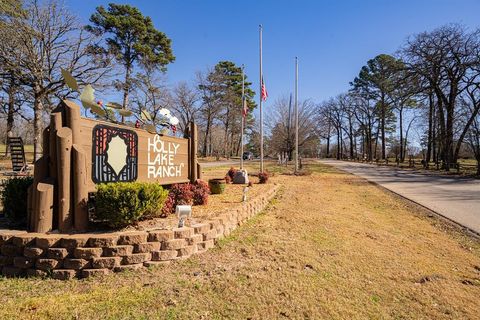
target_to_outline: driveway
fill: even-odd
[[[237,160],[230,160],[220,161],[202,162],[198,162],[200,163],[202,167],[207,168],[214,167],[227,166],[231,165],[232,166],[238,166],[240,165],[240,161],[239,159]]]
[[[420,174],[392,167],[385,167],[360,163],[332,160],[320,160],[320,162],[359,176],[376,183],[402,196],[420,204],[457,223],[470,229],[480,235],[480,180],[470,179],[458,177],[446,177]]]
[[[230,166],[239,167],[240,165],[240,159],[234,159],[232,160],[226,160],[218,161],[204,162],[200,161],[199,163],[205,168],[215,167],[226,166]],[[259,162],[259,159],[255,159],[251,160],[244,160],[244,165],[247,165],[252,163],[253,162]]]

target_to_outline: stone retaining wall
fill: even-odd
[[[144,231],[106,233],[100,234],[96,233],[71,235],[28,233],[24,231],[0,230],[0,270],[3,275],[8,277],[23,276],[50,276],[55,279],[65,280],[77,277],[82,278],[100,274],[106,274],[112,271],[133,270],[146,266],[151,266],[168,263],[173,260],[185,258],[197,253],[201,253],[213,247],[218,239],[229,235],[231,231],[262,210],[274,196],[279,187],[275,185],[269,191],[235,207],[220,215],[207,221],[189,227]]]

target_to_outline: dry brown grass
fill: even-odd
[[[281,193],[269,208],[220,242],[219,247],[204,254],[166,266],[137,273],[116,274],[102,278],[64,282],[51,280],[7,279],[0,281],[0,319],[28,318],[83,319],[270,319],[284,318],[303,319],[471,319],[478,318],[478,298],[480,294],[480,246],[478,240],[467,236],[421,209],[357,177],[341,173],[323,165],[311,165],[312,175],[297,177],[278,175],[272,180],[284,184]]]

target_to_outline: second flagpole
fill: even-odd
[[[262,99],[263,70],[262,67],[262,25],[259,25],[259,45],[260,51],[259,49],[260,71],[259,84],[260,92],[259,97],[260,97],[259,101],[260,123],[260,172],[263,173],[264,171],[264,155],[263,136],[263,120]]]
[[[246,115],[245,108],[245,80],[244,67],[243,63],[241,67],[242,71],[242,106],[241,104],[242,110],[241,133],[241,149],[240,154],[241,156],[240,169],[243,170],[244,162],[243,156],[244,150],[244,131]]]

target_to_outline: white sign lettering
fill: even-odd
[[[160,135],[156,135],[152,138],[148,138],[148,178],[157,178],[180,177],[182,174],[182,168],[184,167],[184,163],[176,164],[174,162],[175,155],[176,155],[181,144],[166,141],[162,141]]]

